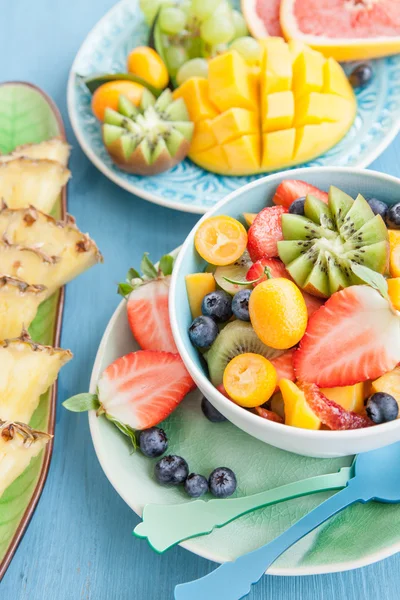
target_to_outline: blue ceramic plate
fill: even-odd
[[[76,74],[85,75],[102,72],[116,72],[125,70],[126,56],[135,46],[147,44],[148,30],[140,10],[138,0],[120,0],[99,22],[87,37],[79,51],[71,69],[68,87],[68,110],[74,131],[83,150],[96,167],[114,182],[132,193],[158,204],[187,212],[204,213],[226,195],[260,176],[225,177],[212,174],[196,166],[188,159],[166,173],[151,177],[134,176],[120,171],[112,162],[102,143],[100,128],[90,109],[90,93],[77,81]],[[374,79],[366,88],[357,93],[358,113],[352,129],[340,143],[321,157],[303,166],[333,166],[366,167],[378,157],[394,138],[400,127],[400,55],[374,62]],[[354,65],[347,65],[346,70],[351,70]]]

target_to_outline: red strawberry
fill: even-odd
[[[105,412],[107,417],[111,420],[116,420],[124,426],[140,430],[155,426],[171,414],[184,398],[195,386],[179,355],[165,352],[151,351],[138,351],[126,355],[113,362],[103,373],[98,383],[98,397],[100,404],[100,412]]]
[[[285,180],[278,186],[272,201],[277,205],[281,205],[287,208],[289,208],[293,201],[297,199],[311,194],[326,203],[328,202],[328,195],[327,193],[312,185],[300,180],[292,180]]]
[[[231,400],[230,396],[228,394],[225,389],[224,385],[222,383],[217,386],[216,387],[217,390],[228,399]]]
[[[293,356],[295,351],[294,349],[290,349],[274,359],[270,359],[270,361],[274,366],[277,372],[277,380],[284,379],[288,379],[294,382],[296,379],[296,377],[293,365]]]
[[[263,281],[267,280],[267,276],[265,273],[265,269],[267,266],[270,270],[272,277],[281,277],[290,278],[290,277],[282,261],[278,259],[274,258],[269,258],[265,257],[260,259],[251,266],[248,271],[246,275],[246,281],[252,281],[259,280],[252,285],[256,286]]]
[[[288,211],[285,207],[278,206],[264,208],[256,217],[248,232],[248,244],[247,248],[253,263],[264,257],[278,257],[277,242],[283,239],[281,220],[282,215]]]
[[[276,413],[260,406],[261,407],[255,407],[255,412],[261,417],[268,420],[283,424],[283,419]]]
[[[311,409],[323,423],[333,430],[342,430],[357,429],[371,426],[373,423],[368,417],[346,410],[341,406],[326,397],[315,384],[304,383],[300,386],[304,393],[306,401]]]
[[[324,303],[325,301],[326,300],[312,295],[306,292],[302,291],[302,294],[306,304],[308,314],[308,318],[310,318]]]
[[[371,287],[361,285],[349,287],[333,294],[319,310],[310,318],[306,331],[294,356],[294,365],[297,378],[304,382],[315,383],[320,387],[346,386],[376,378],[393,369],[400,360],[400,318],[391,308],[390,303]]]

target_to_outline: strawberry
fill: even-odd
[[[136,340],[142,349],[177,353],[178,351],[173,337],[169,319],[168,298],[173,259],[168,255],[160,259],[160,268],[157,270],[145,254],[142,260],[141,269],[145,276],[141,277],[133,268],[129,272],[126,282],[119,285],[119,293],[127,298],[127,314],[129,326]]]
[[[248,232],[248,244],[247,248],[253,262],[265,257],[278,257],[277,242],[283,239],[281,220],[282,214],[288,212],[286,208],[279,206],[263,208],[255,219]]]
[[[217,390],[228,399],[231,400],[230,396],[228,394],[225,389],[224,385],[222,383],[217,386],[216,387]]]
[[[295,351],[294,349],[290,349],[285,352],[279,356],[274,359],[270,359],[270,361],[274,366],[277,372],[277,381],[279,382],[280,379],[288,379],[294,382],[296,379],[296,377],[293,365],[293,356]]]
[[[357,429],[371,426],[373,423],[368,417],[346,410],[341,406],[328,398],[323,394],[315,384],[303,383],[300,386],[305,396],[306,401],[311,409],[324,424],[333,430],[342,430]]]
[[[312,185],[300,180],[292,180],[284,180],[277,188],[273,200],[276,205],[280,205],[289,208],[293,201],[299,198],[307,196],[307,194],[311,194],[326,203],[328,202],[328,195],[327,193]]]
[[[294,367],[298,379],[304,382],[315,383],[320,387],[346,386],[376,378],[393,369],[400,360],[400,318],[392,309],[389,302],[371,287],[361,285],[349,287],[333,294],[322,307],[317,310],[309,320],[306,331],[294,356]]]
[[[281,416],[280,416],[276,413],[272,411],[260,406],[261,407],[255,407],[254,411],[255,410],[256,414],[265,419],[282,424],[284,422]]]
[[[312,318],[311,317],[324,303],[325,301],[326,300],[312,295],[306,292],[302,291],[302,294],[306,304],[308,314],[308,318]]]

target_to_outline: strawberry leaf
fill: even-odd
[[[122,423],[110,415],[106,414],[106,418],[116,426],[119,430],[122,433],[129,438],[132,444],[134,450],[136,450],[137,444],[136,434],[134,430],[130,427],[129,426]]]
[[[138,278],[140,278],[140,274],[134,268],[130,268],[127,274],[126,281],[127,283],[131,283],[132,280]]]
[[[72,412],[86,412],[90,410],[97,410],[100,406],[98,398],[96,394],[82,393],[71,397],[65,401],[61,404],[68,410]]]
[[[159,269],[164,275],[165,276],[171,275],[173,270],[174,259],[171,255],[167,254],[162,257],[159,262]]]
[[[379,273],[365,266],[352,263],[351,268],[354,274],[365,283],[379,292],[385,299],[389,300],[388,291],[388,287],[386,279]]]
[[[141,263],[141,270],[144,276],[145,276],[149,279],[152,279],[157,278],[157,271],[153,264],[148,257],[148,253],[144,253]]]
[[[123,297],[127,297],[133,290],[134,289],[132,285],[128,283],[120,283],[118,286],[118,288],[117,293]]]

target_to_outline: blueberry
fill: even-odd
[[[228,321],[232,316],[232,298],[228,293],[222,290],[217,290],[206,295],[203,299],[201,308],[203,315],[213,318],[215,321],[220,323]]]
[[[216,423],[223,422],[227,420],[208,400],[207,398],[203,397],[201,404],[202,411],[207,419],[211,422]]]
[[[181,457],[174,455],[169,455],[160,459],[155,466],[155,477],[158,482],[163,485],[179,485],[185,482],[188,475],[189,471],[187,462]]]
[[[386,217],[386,223],[389,228],[396,229],[400,229],[400,203],[394,205],[389,207],[388,210]]]
[[[369,83],[373,76],[373,71],[371,65],[366,63],[362,63],[357,66],[351,73],[349,77],[350,84],[355,88],[363,87]]]
[[[389,394],[381,392],[378,392],[369,397],[366,406],[366,411],[371,420],[375,423],[379,424],[394,420],[398,417],[399,407],[397,402],[394,397]]]
[[[289,208],[289,213],[293,214],[304,215],[304,206],[306,198],[307,197],[300,197],[295,200],[292,203]]]
[[[217,336],[219,332],[218,327],[216,323],[211,317],[205,316],[202,316],[195,318],[189,328],[189,337],[193,345],[194,345],[200,348],[205,348],[209,347],[213,343]]]
[[[166,435],[163,429],[155,427],[150,428],[140,432],[139,441],[140,449],[145,456],[152,458],[160,456],[167,450],[168,446],[168,440]]]
[[[249,306],[249,301],[251,290],[246,289],[242,289],[234,295],[232,302],[232,310],[234,315],[239,319],[243,321],[250,321]]]
[[[369,198],[368,203],[375,215],[379,215],[385,220],[388,210],[388,205],[385,203],[375,198]]]
[[[237,486],[237,482],[236,477],[233,471],[226,467],[219,467],[212,472],[209,478],[209,487],[211,492],[215,497],[220,498],[226,498],[232,495],[235,491]]]
[[[187,478],[184,485],[185,490],[189,496],[193,498],[197,498],[202,496],[207,493],[209,488],[207,480],[204,476],[197,474],[191,473]]]

